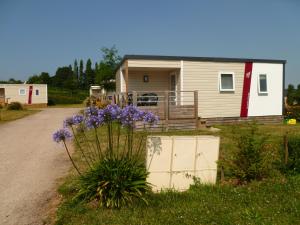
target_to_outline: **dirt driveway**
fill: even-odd
[[[61,127],[63,119],[68,116],[76,113],[80,109],[63,108],[65,109],[54,108],[43,110],[43,111],[28,117],[18,120],[0,125],[0,224],[13,225],[11,224],[24,225],[43,224],[43,215],[50,199],[55,195],[56,185],[57,179],[65,175],[69,168],[70,164],[65,153],[61,147],[52,141],[52,133],[57,129]]]

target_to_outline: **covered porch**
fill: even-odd
[[[197,127],[198,117],[198,91],[183,91],[183,73],[182,62],[178,61],[167,61],[135,60],[125,60],[116,73],[116,93],[113,99],[116,103],[122,106],[129,104],[135,105],[146,111],[150,111],[158,115],[160,119],[160,126],[173,129],[180,129],[184,128],[189,129],[194,129]]]

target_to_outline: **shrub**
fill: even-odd
[[[81,177],[79,181],[80,190],[76,197],[85,199],[89,201],[94,199],[98,199],[101,206],[104,206],[108,208],[119,208],[127,204],[132,203],[135,199],[142,200],[147,203],[147,202],[143,196],[144,193],[149,190],[149,185],[146,180],[148,174],[144,165],[144,164],[127,157],[121,158],[106,158],[101,161],[93,168]]]
[[[48,99],[48,103],[47,104],[48,106],[52,106],[56,104],[55,103],[53,99]]]
[[[48,101],[49,102],[53,103],[54,105],[57,104],[78,104],[82,103],[82,100],[78,99],[77,97],[65,96],[49,96]]]
[[[7,106],[7,110],[23,110],[24,109],[22,104],[19,102],[12,102]]]
[[[288,161],[286,167],[287,170],[291,172],[300,173],[300,136],[298,135],[292,135],[288,137]]]
[[[286,111],[284,115],[284,118],[287,119],[297,119],[295,120],[300,121],[300,108],[299,106],[295,106],[293,107],[289,107]]]
[[[273,168],[274,158],[274,147],[270,144],[267,143],[268,136],[259,132],[256,124],[248,124],[248,126],[242,128],[236,127],[234,128],[233,133],[234,149],[230,159],[227,159],[227,165],[233,176],[238,179],[238,183],[242,183],[249,182],[253,180],[260,180],[269,176]]]

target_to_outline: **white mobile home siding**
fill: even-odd
[[[148,92],[155,91],[164,91],[169,90],[169,72],[153,71],[148,72],[138,71],[130,71],[129,69],[129,73],[128,80],[129,78],[128,85],[128,89],[131,91],[144,91]],[[149,82],[145,82],[143,81],[143,77],[146,73],[149,77]]]
[[[184,91],[191,91],[198,90],[198,113],[199,117],[205,118],[222,117],[239,117],[240,115],[244,73],[245,63],[217,62],[209,62],[183,61],[183,68],[182,87]],[[219,92],[219,72],[233,72],[235,79],[235,92]]]
[[[248,116],[255,116],[278,115],[282,115],[283,97],[282,99],[283,93],[282,94],[283,80],[283,64],[267,63],[253,63],[252,75],[251,79],[250,94],[248,112]],[[258,90],[259,90],[259,74],[267,74],[267,88],[268,94],[260,94]]]
[[[128,60],[128,67],[132,67],[157,68],[180,68],[180,61],[166,60]]]
[[[47,85],[39,84],[0,84],[0,88],[4,88],[5,90],[5,98],[8,99],[8,103],[17,101],[23,104],[28,104],[29,92],[29,87],[33,85],[32,96],[32,104],[47,104],[48,100],[47,93]],[[20,89],[25,89],[25,95],[20,95],[19,92]],[[39,90],[39,95],[36,95],[36,90]]]

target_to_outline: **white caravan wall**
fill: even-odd
[[[147,166],[149,174],[147,181],[153,185],[153,191],[160,191],[160,190],[173,188],[176,190],[183,191],[188,189],[190,185],[194,183],[193,177],[199,178],[201,183],[208,183],[213,184],[216,182],[217,172],[217,163],[219,152],[219,137],[203,135],[204,136],[149,136],[147,139]]]
[[[253,63],[252,75],[251,82],[249,103],[248,110],[248,116],[259,116],[278,115],[282,115],[282,105],[283,95],[282,91],[283,85],[283,64],[261,63]],[[258,80],[259,74],[267,74],[267,86],[268,94],[259,94],[259,82]]]

